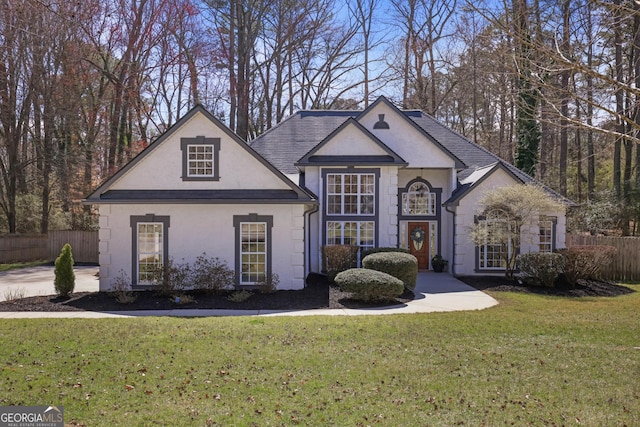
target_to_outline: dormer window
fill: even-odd
[[[186,181],[208,181],[206,180],[215,181],[219,180],[219,162],[220,138],[207,138],[203,136],[199,136],[194,138],[181,138],[181,147],[183,160],[182,179]]]

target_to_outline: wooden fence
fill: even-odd
[[[596,236],[568,233],[566,241],[567,247],[582,245],[609,246],[615,247],[618,251],[613,263],[609,266],[604,267],[602,271],[603,278],[622,281],[640,281],[640,237],[620,237]]]
[[[68,242],[71,246],[75,263],[98,263],[98,231],[52,231],[45,235],[15,236],[4,236],[0,237],[0,263],[23,262],[42,260],[53,261],[59,254],[62,247]]]

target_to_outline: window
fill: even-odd
[[[376,187],[379,176],[379,171],[375,169],[342,171],[334,169],[324,172],[326,211],[324,220],[325,234],[325,245],[347,245],[358,246],[361,250],[375,247],[377,235],[376,206],[377,200]]]
[[[544,253],[552,252],[554,248],[555,235],[555,218],[550,217],[542,216],[539,221],[539,252]]]
[[[183,164],[182,179],[187,181],[208,180],[219,180],[219,160],[220,138],[206,138],[202,135],[194,138],[181,138],[181,145],[183,160]]]
[[[506,260],[512,253],[514,249],[512,240],[510,236],[512,227],[507,221],[493,220],[483,220],[485,231],[485,244],[479,247],[479,268],[485,270],[505,270],[507,266]]]
[[[327,215],[374,215],[375,187],[375,175],[370,173],[364,174],[342,174],[332,173],[327,175],[326,179],[327,199]]]
[[[402,215],[419,215],[432,216],[436,214],[436,194],[431,192],[427,184],[423,182],[414,182],[409,188],[407,192],[402,194]]]
[[[213,177],[213,146],[209,145],[198,145],[194,144],[187,146],[188,153],[187,154],[187,177]]]
[[[358,246],[362,249],[366,249],[375,247],[374,228],[374,221],[327,221],[327,237],[326,241],[328,245],[349,245]]]
[[[266,276],[266,223],[241,223],[241,250],[240,254],[241,260],[241,271],[240,284],[253,284],[264,280]]]
[[[237,283],[240,285],[253,285],[262,281],[271,276],[271,231],[273,223],[273,217],[269,216],[259,216],[256,214],[251,214],[246,216],[234,216],[234,226],[236,230],[236,259],[235,266]]]
[[[163,243],[163,223],[138,223],[137,228],[138,254],[138,276],[137,284],[151,284],[154,280],[158,271],[162,268],[164,258]]]
[[[132,231],[132,240],[133,244],[132,255],[132,276],[135,285],[152,285],[157,277],[158,271],[164,266],[168,256],[168,238],[169,216],[157,216],[152,214],[148,214],[143,216],[133,216],[130,218]]]

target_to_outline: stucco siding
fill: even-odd
[[[456,242],[454,260],[454,271],[456,275],[496,274],[500,276],[504,272],[477,271],[477,248],[468,235],[474,224],[478,212],[479,202],[485,192],[499,187],[516,184],[525,185],[516,181],[508,174],[502,170],[498,169],[475,187],[475,188],[463,197],[456,208]],[[518,253],[539,252],[539,229],[538,218],[534,218],[529,224],[525,224],[521,230],[521,243]],[[540,214],[553,217],[557,221],[555,225],[555,237],[554,248],[565,247],[566,231],[565,213],[561,211],[555,212],[544,212]]]
[[[455,160],[439,147],[430,141],[395,110],[382,103],[358,120],[364,127],[368,129],[386,145],[410,164],[410,167],[435,168],[455,168]],[[379,119],[379,114],[384,114],[384,119],[389,125],[389,129],[374,129],[374,125]]]
[[[277,177],[260,161],[239,144],[245,143],[235,141],[213,123],[201,114],[195,114],[192,118],[179,128],[174,131],[171,135],[145,157],[133,168],[129,170],[109,188],[115,190],[123,189],[130,190],[143,189],[147,190],[158,189],[207,189],[222,190],[243,188],[248,189],[290,189],[287,183]],[[183,154],[181,148],[181,138],[193,138],[198,136],[204,136],[208,138],[220,138],[219,165],[219,181],[183,181]]]
[[[384,155],[388,153],[380,146],[372,142],[369,136],[365,136],[362,130],[358,129],[355,124],[350,124],[335,135],[324,145],[316,151],[315,155],[339,155],[343,156],[350,155],[360,155],[364,154],[371,155]]]
[[[233,269],[235,258],[235,239],[234,216],[256,214],[260,216],[269,216],[273,217],[272,242],[272,272],[279,275],[281,289],[300,289],[304,287],[304,207],[300,205],[230,205],[102,205],[100,209],[101,221],[101,253],[100,290],[109,290],[121,269],[130,279],[132,274],[132,253],[133,245],[130,217],[151,214],[170,217],[170,225],[167,233],[168,245],[168,257],[178,263],[193,263],[198,256],[204,253],[209,257],[217,257]],[[113,266],[117,266],[118,271],[114,271]]]

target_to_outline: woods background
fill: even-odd
[[[640,200],[640,3],[630,0],[597,1],[535,0],[472,2],[449,0],[155,0],[0,0],[0,233],[45,233],[50,229],[94,230],[96,221],[90,207],[80,204],[83,197],[199,102],[244,139],[253,139],[299,109],[360,109],[382,94],[404,109],[422,109],[460,133],[502,157],[579,204],[570,225],[575,232],[639,234]]]

